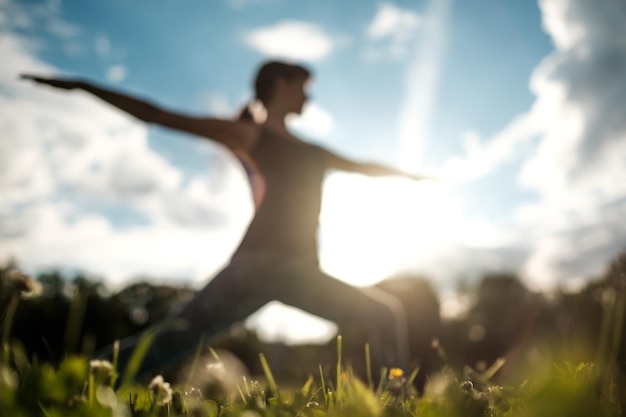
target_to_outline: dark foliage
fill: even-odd
[[[626,252],[612,262],[602,276],[593,280],[577,292],[558,290],[550,294],[537,293],[527,289],[514,273],[494,273],[484,276],[477,286],[468,290],[471,302],[466,312],[452,320],[442,321],[439,312],[439,298],[427,279],[413,276],[400,276],[382,282],[378,286],[399,298],[404,304],[410,319],[410,339],[413,364],[422,368],[415,383],[422,388],[429,373],[439,370],[444,363],[460,368],[468,364],[477,369],[490,365],[499,358],[506,358],[506,363],[499,374],[513,376],[523,369],[536,351],[549,351],[553,345],[568,351],[553,352],[577,360],[583,360],[597,353],[607,303],[612,303],[626,287]],[[20,300],[13,320],[11,339],[21,344],[28,356],[57,363],[69,353],[89,354],[117,340],[137,333],[158,322],[169,312],[194,295],[190,288],[151,284],[149,278],[142,279],[115,293],[108,293],[102,283],[82,275],[67,277],[56,271],[42,273],[35,278],[41,285],[40,296]],[[232,351],[253,373],[261,373],[257,355],[262,352],[269,358],[276,376],[285,381],[296,381],[317,372],[318,363],[334,363],[335,345],[290,347],[278,344],[264,344],[251,332],[237,325],[232,331],[217,338],[211,345]],[[345,361],[352,365],[356,374],[364,374],[363,336],[343,328]],[[0,270],[0,312],[5,312],[15,292],[9,279],[9,272],[17,267],[10,263]],[[620,328],[617,333],[615,368],[626,372],[625,332]],[[437,348],[433,348],[432,340],[438,340]],[[623,327],[624,321],[616,320]]]

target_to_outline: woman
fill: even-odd
[[[352,162],[321,147],[303,142],[288,131],[284,120],[288,114],[301,113],[306,100],[305,88],[311,74],[302,66],[272,61],[262,65],[255,79],[255,99],[263,105],[267,116],[264,121],[255,121],[248,105],[237,120],[191,117],[162,109],[147,102],[99,87],[81,80],[49,79],[26,75],[22,77],[61,89],[82,89],[143,121],[190,133],[219,142],[229,148],[242,162],[249,176],[256,206],[256,213],[230,264],[173,317],[187,323],[187,330],[169,330],[159,336],[145,360],[143,370],[148,371],[183,356],[194,349],[201,340],[205,340],[246,317],[270,301],[278,300],[334,322],[341,326],[357,326],[368,331],[373,356],[378,365],[408,366],[407,330],[405,314],[400,302],[386,293],[354,288],[321,272],[318,265],[316,236],[320,208],[322,183],[327,169],[338,169],[372,175],[404,175],[415,179],[419,178],[376,164]],[[136,341],[129,342],[121,357],[135,345]]]

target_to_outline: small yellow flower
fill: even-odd
[[[399,368],[391,368],[389,372],[389,381],[386,388],[390,393],[396,397],[404,396],[405,389],[404,385],[406,381],[403,370]]]
[[[402,369],[398,368],[391,368],[389,372],[389,379],[391,380],[395,379],[399,379],[403,377],[404,373]]]

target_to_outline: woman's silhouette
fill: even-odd
[[[255,97],[264,107],[267,116],[263,122],[255,122],[248,105],[237,120],[192,117],[165,110],[142,100],[98,87],[82,80],[52,79],[28,75],[22,77],[62,89],[82,89],[143,121],[190,133],[219,142],[229,148],[242,162],[249,176],[256,207],[256,213],[230,264],[209,282],[193,299],[173,316],[188,323],[185,331],[172,330],[161,333],[153,345],[144,363],[143,371],[155,371],[160,365],[180,359],[195,348],[204,335],[205,340],[243,319],[270,301],[278,300],[334,322],[340,326],[357,326],[368,331],[373,357],[378,364],[408,366],[407,326],[404,310],[397,299],[381,291],[357,289],[321,272],[318,265],[316,236],[320,208],[322,183],[327,169],[337,169],[377,176],[386,175],[401,175],[418,178],[377,164],[353,162],[318,146],[301,141],[288,131],[284,120],[288,114],[301,113],[306,100],[305,88],[311,73],[302,66],[272,61],[261,66],[255,81]],[[122,361],[136,342],[137,338],[127,342],[121,353]]]

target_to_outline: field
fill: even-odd
[[[80,296],[80,292],[66,300],[54,295],[35,302],[24,298],[32,289],[30,281],[18,273],[4,273],[1,332],[0,381],[0,417],[60,416],[238,416],[251,417],[274,416],[314,417],[335,416],[358,417],[392,416],[455,417],[459,416],[554,417],[620,417],[626,400],[626,380],[624,376],[624,332],[626,255],[621,255],[607,270],[606,276],[574,295],[555,297],[550,303],[522,290],[515,281],[501,276],[481,286],[479,301],[464,320],[449,327],[452,337],[428,345],[440,365],[433,369],[430,358],[414,369],[372,369],[367,343],[358,357],[346,345],[342,336],[330,348],[330,355],[312,355],[321,361],[313,373],[299,351],[295,357],[256,354],[257,371],[249,373],[229,356],[211,348],[199,348],[189,367],[181,369],[177,380],[164,379],[162,375],[151,375],[148,380],[138,379],[136,372],[150,343],[149,337],[141,341],[125,369],[118,369],[116,354],[111,362],[92,360],[75,347],[80,339],[88,340],[85,321],[96,314],[87,308],[100,299]],[[54,356],[53,347],[33,323],[44,320],[45,315],[34,315],[32,311],[56,311],[65,304],[67,309],[63,354]],[[480,358],[487,358],[491,348],[509,337],[511,330],[516,336],[503,357],[477,363],[467,351],[480,346]],[[29,349],[27,335],[33,332],[45,342],[49,357]],[[462,345],[467,330],[476,328],[481,322],[483,339]],[[301,378],[285,378],[284,368],[299,368]],[[528,314],[541,299],[544,314]],[[523,323],[533,323],[534,335],[524,331]],[[553,326],[566,318],[566,326]],[[511,300],[527,300],[517,306]]]
[[[344,369],[341,356],[341,338],[338,337],[336,370],[325,376],[321,365],[319,374],[311,376],[298,387],[282,387],[275,382],[270,366],[262,354],[259,358],[265,372],[263,378],[253,379],[231,374],[228,366],[215,351],[209,351],[213,359],[209,367],[194,366],[186,382],[173,387],[160,376],[145,384],[134,383],[131,363],[124,373],[118,374],[115,363],[91,360],[80,356],[68,357],[58,364],[29,361],[18,347],[6,349],[0,371],[0,415],[9,417],[34,416],[240,416],[250,417],[271,416],[344,416],[355,417],[400,416],[448,417],[463,416],[517,416],[521,417],[560,416],[622,416],[623,387],[618,382],[616,372],[600,363],[541,363],[526,372],[525,378],[515,385],[500,385],[492,380],[504,362],[499,360],[481,372],[466,366],[460,373],[448,367],[430,378],[423,393],[419,396],[412,383],[420,369],[415,369],[408,375],[396,368],[382,370],[379,381],[372,381],[370,368],[365,382],[356,377],[349,368]],[[205,383],[195,375],[193,387],[190,383],[193,374],[205,373]],[[142,360],[140,351],[133,360]],[[236,383],[227,383],[235,376]]]

